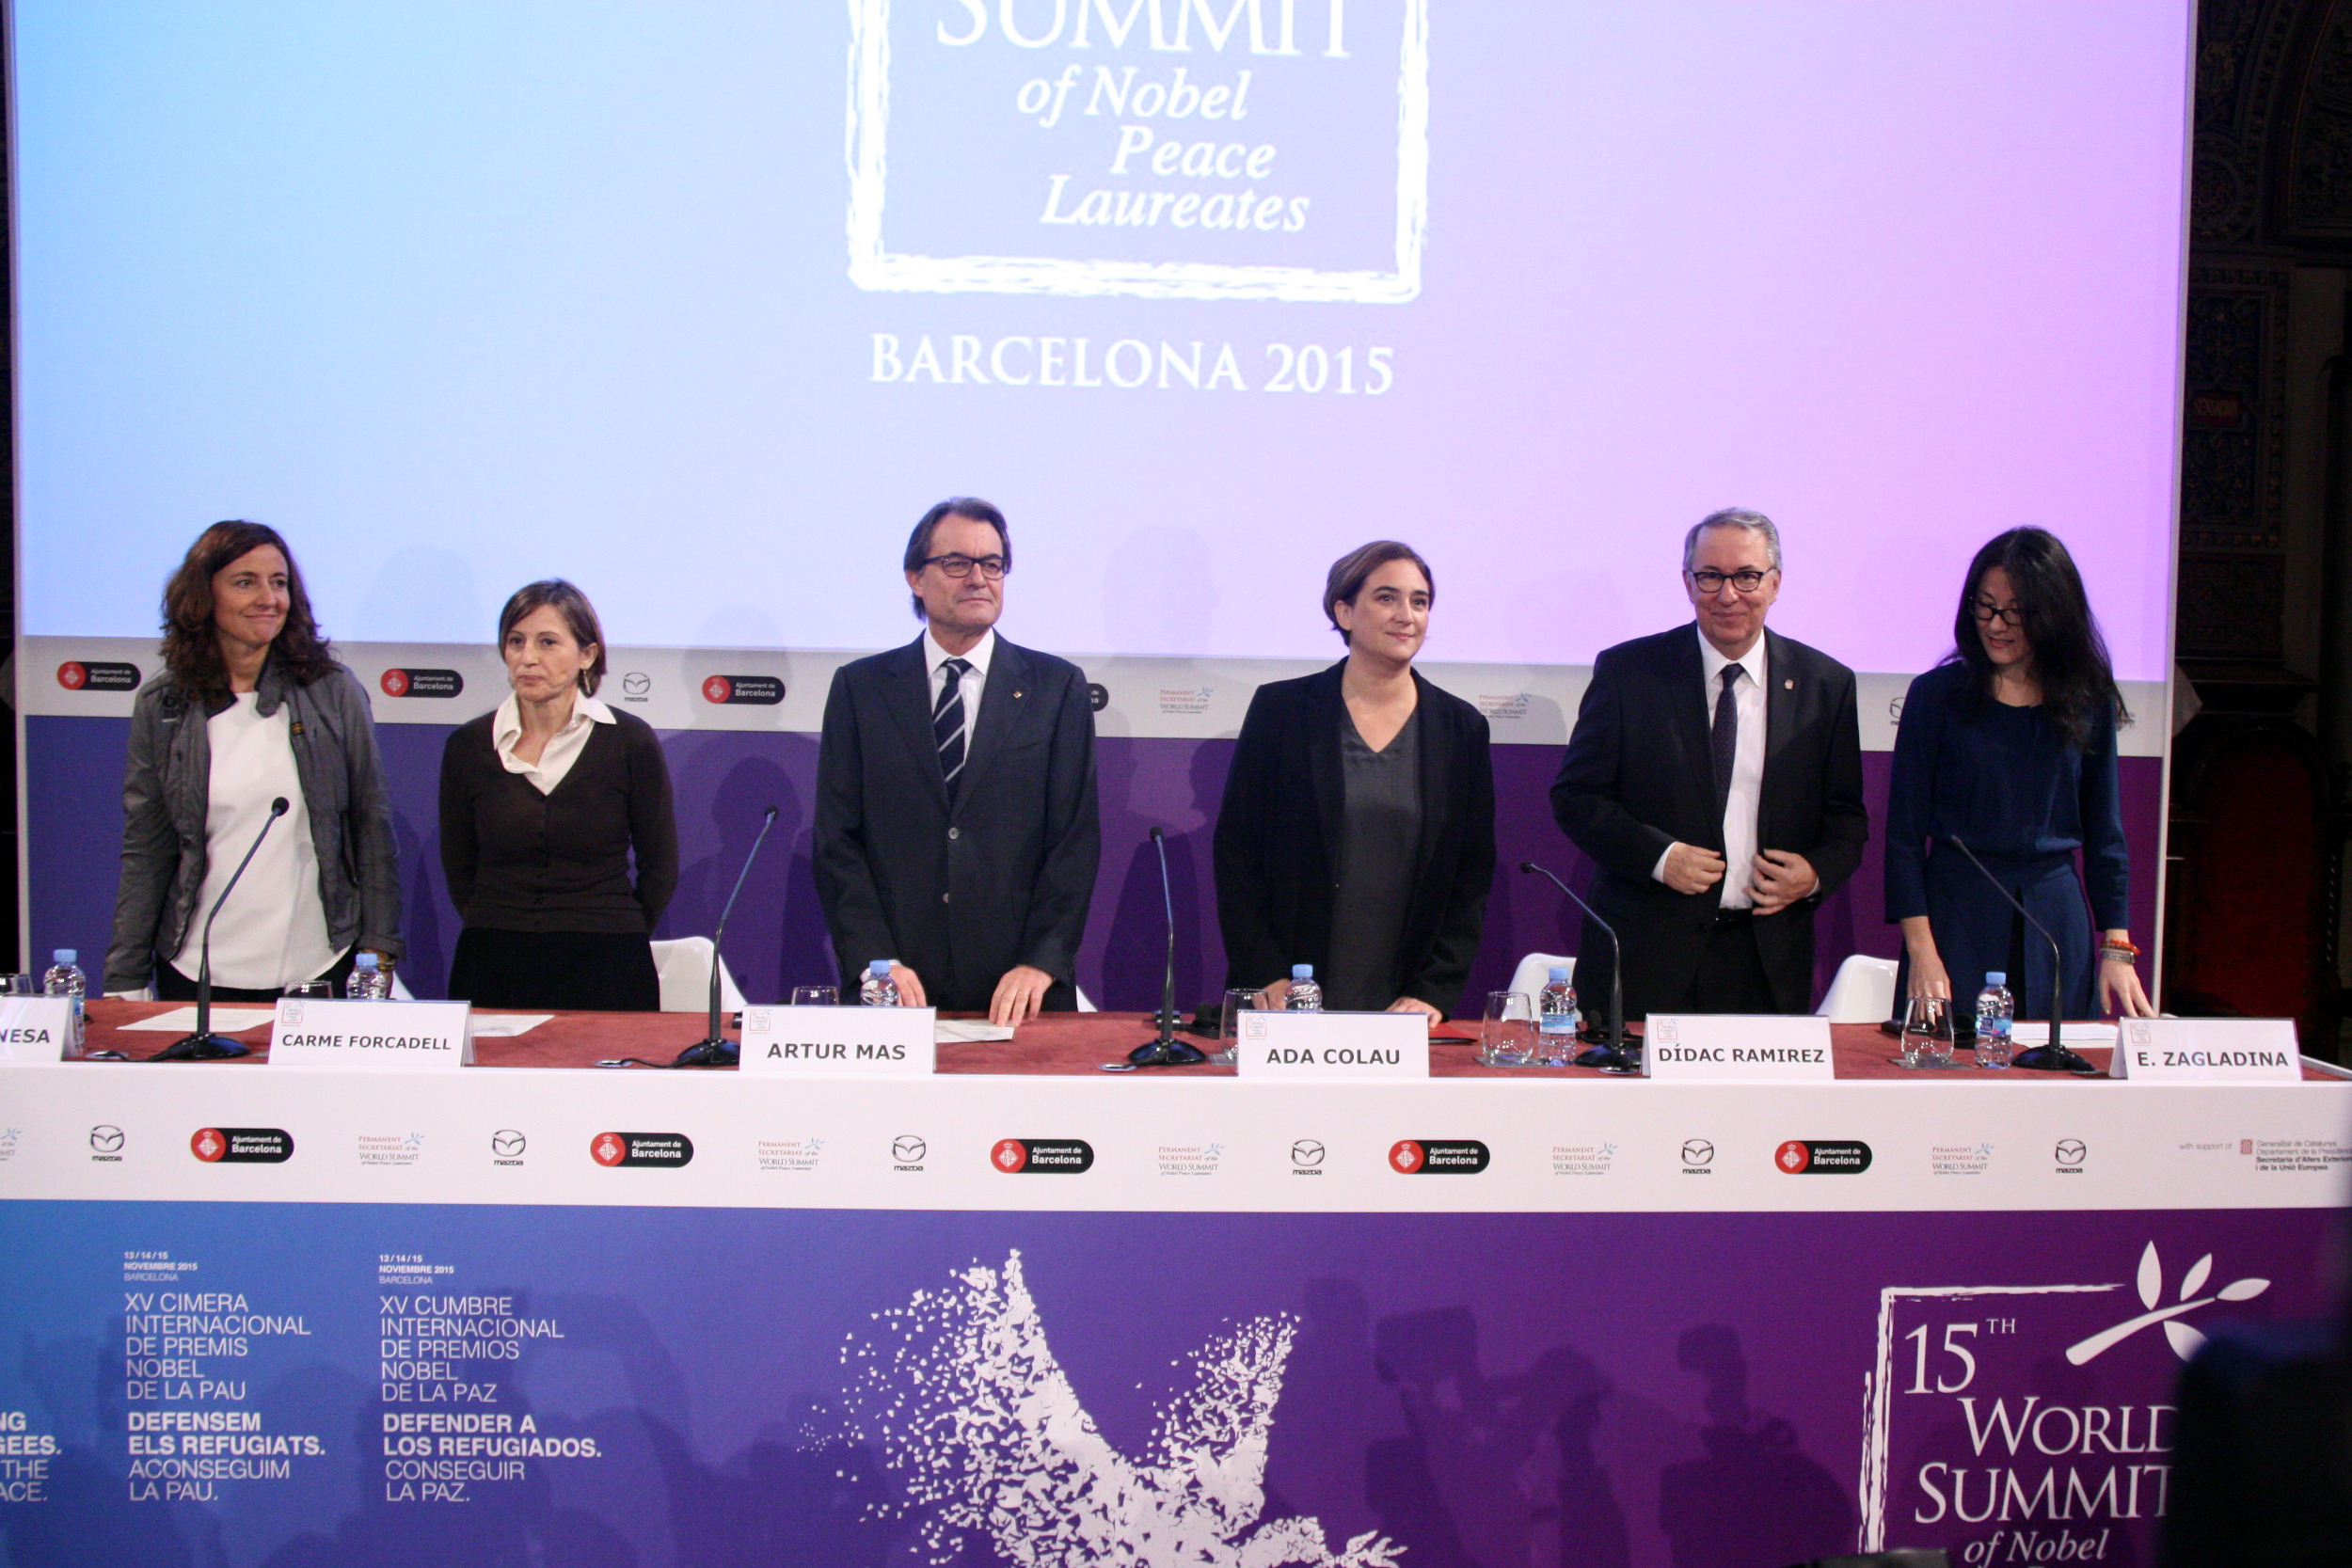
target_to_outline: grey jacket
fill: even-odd
[[[165,673],[147,682],[135,700],[124,788],[125,830],[116,916],[103,983],[106,992],[135,990],[149,985],[154,965],[178,952],[190,929],[208,868],[209,711]],[[399,876],[388,796],[365,691],[342,666],[306,687],[293,683],[274,657],[257,679],[258,710],[265,716],[289,707],[293,748],[320,870],[319,893],[330,941],[338,950],[357,945],[399,957]]]

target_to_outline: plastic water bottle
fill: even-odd
[[[1984,987],[1976,1003],[1975,1064],[1981,1069],[2007,1069],[2011,1065],[2013,1043],[2014,999],[2006,987],[2006,972],[1987,972]]]
[[[1284,1006],[1287,1010],[1318,1011],[1323,1010],[1323,990],[1314,979],[1313,966],[1305,964],[1298,964],[1292,967],[1291,985],[1286,994]]]
[[[873,959],[860,987],[860,1001],[862,1005],[871,1006],[896,1006],[899,1005],[899,993],[891,974],[892,959]]]
[[[68,1053],[79,1055],[85,1045],[85,1000],[87,992],[87,977],[77,964],[77,950],[58,949],[53,952],[53,966],[43,975],[43,991],[46,996],[70,998],[72,1003],[67,1046]]]
[[[1576,1052],[1576,1037],[1580,1023],[1577,996],[1571,981],[1571,970],[1566,966],[1552,966],[1539,998],[1539,1047],[1535,1057],[1539,1066],[1567,1066]]]
[[[379,956],[372,952],[361,952],[355,957],[354,967],[345,983],[345,999],[359,1001],[388,1000],[389,993],[389,977],[381,972]]]

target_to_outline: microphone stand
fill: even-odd
[[[195,1031],[147,1059],[152,1061],[209,1060],[240,1057],[249,1054],[250,1048],[230,1037],[213,1034],[210,1027],[212,989],[209,960],[210,937],[214,921],[276,821],[289,810],[289,800],[281,796],[272,800],[269,815],[207,916],[202,933]]]
[[[1600,1043],[1581,1053],[1575,1059],[1576,1064],[1620,1075],[1638,1073],[1643,1070],[1642,1049],[1639,1043],[1628,1043],[1625,1037],[1622,995],[1622,950],[1617,932],[1558,876],[1531,861],[1519,863],[1522,874],[1537,874],[1550,880],[1611,938],[1613,958],[1609,1021]]]
[[[1127,1061],[1135,1067],[1184,1066],[1207,1061],[1207,1054],[1189,1043],[1176,1038],[1175,972],[1176,929],[1172,903],[1172,886],[1168,868],[1163,830],[1155,824],[1149,833],[1157,851],[1162,879],[1167,923],[1167,955],[1163,998],[1158,1019],[1158,1037],[1130,1053]]]
[[[736,1064],[739,1059],[739,1043],[724,1037],[721,1007],[723,965],[720,947],[726,924],[755,860],[779,813],[779,807],[772,804],[766,809],[763,823],[747,856],[715,929],[709,980],[707,1037],[686,1049],[669,1065],[674,1068],[706,1067]]]
[[[2053,957],[2053,980],[2047,1045],[2028,1049],[2014,1055],[2013,1066],[2022,1069],[2070,1072],[2081,1075],[2097,1075],[2098,1069],[2083,1057],[2062,1044],[2062,1020],[2065,993],[2063,983],[2061,948],[2054,937],[1983,863],[1958,835],[1948,835],[1948,842],[1961,851],[2010,907],[2050,944]]]

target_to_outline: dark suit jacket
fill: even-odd
[[[1286,976],[1293,963],[1327,964],[1344,805],[1341,758],[1342,664],[1310,676],[1263,685],[1253,695],[1231,765],[1214,839],[1219,920],[1229,962],[1228,987],[1258,987]],[[1394,963],[1392,994],[1419,998],[1452,1015],[1477,951],[1495,862],[1493,789],[1487,721],[1472,705],[1430,685],[1417,673],[1422,813],[1412,900]]]
[[[1070,987],[1100,855],[1092,713],[1085,674],[1067,661],[1012,644],[999,636],[963,770],[952,801],[944,781],[930,721],[930,695],[920,641],[850,663],[837,673],[829,695],[819,747],[814,874],[846,988],[853,987],[870,960],[891,957],[915,970],[935,1006],[984,1010],[1004,972],[1031,964]]]
[[[1599,656],[1551,794],[1556,821],[1597,867],[1589,896],[1624,942],[1624,999],[1629,1018],[1677,1006],[1696,973],[1724,884],[1695,895],[1677,894],[1650,874],[1672,841],[1723,850],[1722,812],[1715,794],[1699,632],[1689,624],[1607,649]],[[1758,813],[1758,848],[1792,851],[1806,857],[1820,879],[1815,894],[1787,910],[1754,922],[1756,942],[1780,1011],[1798,1014],[1811,1006],[1814,908],[1851,878],[1867,841],[1854,676],[1843,664],[1767,628],[1766,754]],[[1578,990],[1587,999],[1606,997],[1609,941],[1588,922],[1580,948]]]

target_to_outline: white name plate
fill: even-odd
[[[63,1058],[71,1043],[72,1004],[70,998],[41,996],[0,998],[0,1062],[56,1062]]]
[[[1663,1081],[1733,1083],[1832,1082],[1836,1075],[1828,1022],[1818,1016],[1756,1015],[1671,1015],[1652,1013],[1647,1020],[1644,1055],[1645,1076]]]
[[[1339,1012],[1274,1010],[1243,1012],[1237,1049],[1237,1072],[1240,1077],[1356,1081],[1425,1079],[1429,1076],[1428,1025],[1424,1015],[1415,1012]]]
[[[930,1076],[935,1066],[935,1008],[885,1006],[777,1006],[745,1008],[739,1067],[741,1071],[822,1077]]]
[[[422,1069],[460,1068],[473,1063],[469,1004],[461,1001],[364,1001],[286,997],[276,1005],[269,1060],[273,1066]]]
[[[2178,1019],[2135,1019],[2122,1021],[2109,1075],[2139,1082],[2228,1082],[2300,1083],[2302,1078],[2299,1046],[2293,1020]]]

